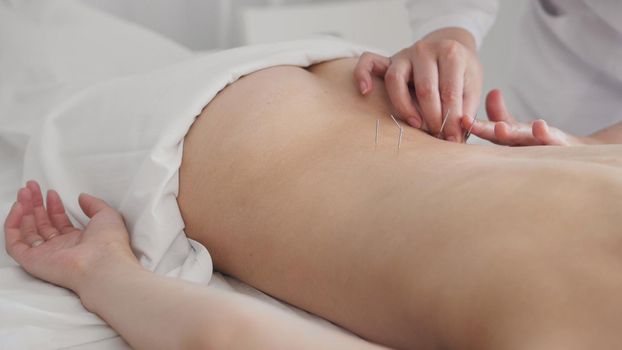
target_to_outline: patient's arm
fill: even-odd
[[[318,349],[327,348],[350,349],[383,349],[360,339],[296,318],[279,310],[270,309],[250,298],[208,287],[203,287],[179,280],[156,275],[145,270],[124,266],[112,266],[98,271],[82,281],[83,286],[79,293],[87,308],[101,316],[133,346],[138,349],[290,349]]]
[[[84,306],[96,313],[121,334],[124,339],[136,349],[272,349],[285,348],[308,349],[328,348],[351,349],[379,349],[381,348],[349,335],[310,324],[282,312],[269,309],[249,298],[222,291],[156,275],[142,268],[130,250],[126,228],[120,215],[103,201],[88,195],[81,195],[79,201],[83,210],[92,219],[84,231],[71,226],[59,197],[54,191],[48,192],[47,209],[43,206],[43,199],[38,184],[32,181],[18,193],[18,202],[14,204],[5,222],[6,246],[9,254],[29,272],[36,277],[73,290],[79,295]]]

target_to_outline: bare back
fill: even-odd
[[[603,250],[609,237],[620,237],[622,198],[622,146],[505,148],[455,144],[442,141],[404,125],[405,133],[399,152],[397,146],[399,131],[389,116],[393,112],[381,83],[369,97],[358,94],[352,75],[355,59],[345,59],[320,64],[306,69],[284,66],[262,70],[243,78],[226,88],[205,108],[185,139],[178,199],[189,236],[205,244],[212,255],[216,268],[279,298],[324,317],[370,339],[397,346],[416,343],[424,348],[442,342],[432,331],[443,320],[438,317],[458,310],[438,310],[439,290],[450,290],[453,284],[464,286],[487,270],[486,258],[504,251],[509,262],[517,252],[529,251],[538,260],[537,246],[551,244],[560,237],[574,237],[579,241],[592,235],[602,237]],[[394,301],[410,299],[417,316],[404,312],[404,305]],[[375,146],[375,124],[380,119],[379,145]],[[497,277],[505,275],[501,266],[490,273]],[[373,322],[363,316],[374,314]],[[457,278],[445,278],[451,271]]]

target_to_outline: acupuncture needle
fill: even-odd
[[[445,126],[451,109],[448,109],[445,115],[439,132],[437,136],[437,138],[440,138],[443,132]]]
[[[399,137],[398,140],[398,151],[401,147],[401,144],[403,136],[403,129],[399,124],[394,116],[391,114],[390,116],[400,131]]]
[[[379,136],[379,129],[380,119],[378,119],[376,120],[375,137],[375,148],[373,149],[376,149],[378,144]]]
[[[473,120],[472,124],[466,134],[464,139],[466,144],[467,140],[468,142],[468,139],[471,135],[472,130],[474,126],[477,121],[477,118],[478,114],[477,112]]]

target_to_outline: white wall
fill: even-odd
[[[402,33],[408,30],[405,14],[394,11],[395,3],[403,0],[82,0],[87,3],[155,30],[193,49],[199,50],[225,48],[242,44],[246,41],[256,42],[269,40],[271,35],[276,39],[290,38],[294,34],[304,34],[313,29],[311,25],[326,23],[326,32],[334,32],[341,26],[352,27],[345,31],[351,37],[356,34],[352,40],[378,46],[383,44],[389,50],[408,44],[410,33]],[[498,20],[482,46],[481,54],[485,72],[485,91],[495,87],[505,87],[511,60],[515,53],[513,42],[518,18],[527,0],[500,0],[500,11]],[[355,4],[360,1],[385,3],[388,10],[375,14],[374,25],[378,33],[362,32],[360,19],[353,15],[342,21],[339,17],[322,15],[321,8],[302,12],[295,9],[302,9],[309,4],[326,5],[328,9],[342,7],[341,4]],[[287,6],[270,16],[255,10],[264,21],[259,20],[262,34],[253,36],[245,35],[244,31],[248,30],[243,21],[243,10],[249,6],[262,7],[279,4]],[[291,28],[287,31],[282,30],[284,26]],[[382,41],[381,36],[386,36],[386,42]],[[401,32],[391,34],[392,30]],[[291,12],[289,5],[294,5]]]
[[[221,7],[220,1],[206,0],[81,0],[92,6],[152,29],[164,35],[193,49],[210,49],[218,47],[218,27],[220,19],[219,12]]]
[[[407,14],[404,0],[353,0],[316,3],[305,3],[276,7],[270,7],[248,6],[241,8],[241,41],[250,44],[288,40],[320,34],[328,34],[346,39],[349,41],[393,52],[411,44],[411,37]]]
[[[510,75],[510,71],[514,57],[518,53],[515,47],[515,38],[517,34],[518,22],[522,14],[525,10],[528,0],[500,0],[500,9],[496,22],[486,38],[480,50],[480,55],[484,69],[484,94],[494,88],[505,88]],[[481,109],[480,116],[484,116],[483,109]],[[482,98],[482,107],[484,102],[485,94]]]
[[[240,44],[238,19],[241,7],[250,5],[293,4],[307,2],[323,2],[320,0],[81,0],[92,6],[150,28],[195,50],[209,50],[232,47]]]

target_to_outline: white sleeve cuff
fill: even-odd
[[[474,37],[477,49],[479,49],[484,38],[490,26],[483,27],[477,20],[468,18],[474,15],[477,16],[477,14],[456,14],[452,14],[439,17],[432,18],[428,20],[411,23],[413,30],[413,38],[415,42],[432,32],[443,28],[456,27],[464,29],[471,33]]]

